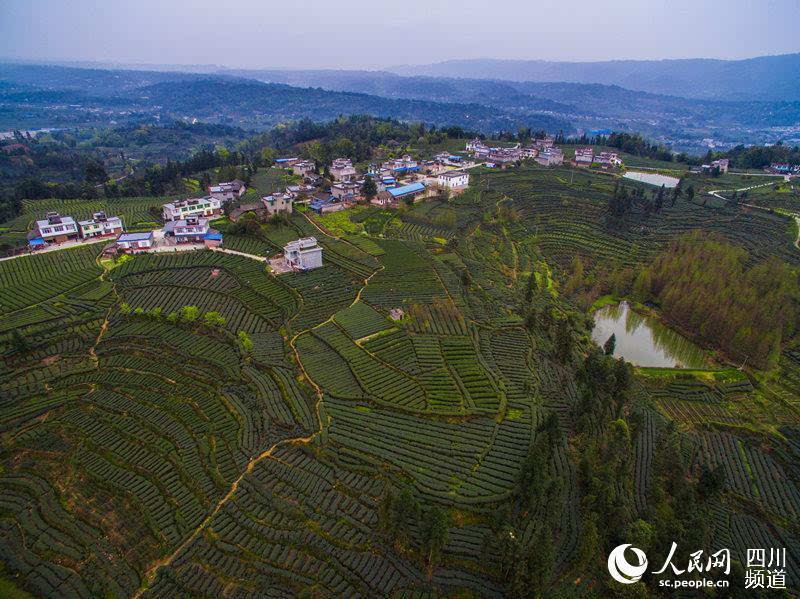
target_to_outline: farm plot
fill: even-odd
[[[411,477],[419,491],[440,501],[449,502],[478,503],[494,501],[512,489],[518,469],[512,465],[519,455],[527,452],[530,438],[530,424],[521,419],[517,421],[507,421],[500,425],[487,418],[478,418],[456,423],[417,418],[377,409],[361,410],[348,402],[332,399],[325,404],[331,419],[329,438],[340,453],[352,454],[374,465],[386,465]]]
[[[0,262],[0,313],[7,313],[51,298],[98,278],[102,270],[95,262],[100,248],[88,246],[67,249],[62,251],[31,255]]]
[[[420,373],[420,368],[416,357],[413,342],[404,329],[393,329],[364,341],[360,344],[369,352],[377,357],[382,361],[393,365],[410,374],[415,375]]]
[[[430,333],[440,335],[467,335],[467,324],[461,313],[450,300],[441,300],[436,298],[431,305],[413,304],[408,306],[407,311],[410,321],[409,330],[418,333]]]
[[[375,334],[393,328],[392,323],[374,309],[362,302],[358,302],[334,315],[334,320],[353,340],[358,340]]]
[[[760,449],[753,447],[729,433],[710,432],[699,435],[701,450],[698,459],[710,467],[722,464],[726,475],[726,486],[733,492],[762,505],[764,509],[787,515],[795,520],[800,513],[800,494],[794,481],[787,477],[781,465]]]
[[[125,290],[129,276],[137,275],[132,281],[140,289],[146,290],[153,285],[154,293],[140,292],[132,299],[145,302],[151,307],[159,306],[167,310],[167,301],[172,306],[185,305],[197,305],[209,310],[229,304],[228,315],[238,323],[241,319],[233,313],[243,304],[248,312],[267,321],[274,326],[293,314],[297,308],[296,300],[289,289],[265,272],[259,263],[242,257],[206,251],[202,252],[188,252],[171,255],[144,255],[135,257],[112,271],[110,278]],[[226,279],[235,278],[236,287],[229,283],[226,289],[224,280],[216,281],[221,271],[226,273]],[[193,304],[186,300],[186,294],[194,294],[200,303]],[[174,269],[189,269],[188,273],[159,274]],[[263,330],[263,326],[259,325],[253,331]],[[172,292],[162,286],[173,286]],[[131,302],[132,307],[138,306]]]
[[[362,296],[367,302],[387,310],[408,303],[431,304],[435,298],[446,298],[446,292],[431,265],[406,242],[390,240],[381,240],[380,244],[386,252],[381,261],[385,268],[374,275],[365,289]],[[419,247],[419,251],[425,251]]]
[[[313,335],[330,347],[346,361],[361,386],[368,394],[385,402],[410,410],[421,410],[425,408],[425,393],[421,386],[413,379],[405,375],[402,371],[376,359],[348,338],[339,327],[332,323],[327,323],[313,330]]]
[[[335,313],[347,307],[355,300],[358,290],[353,275],[334,266],[328,265],[308,272],[296,273],[289,273],[281,276],[281,281],[297,292],[302,299],[299,312],[288,322],[293,331],[302,331],[313,327],[325,321]]]
[[[278,459],[261,461],[236,492],[235,500],[227,503],[210,524],[210,534],[199,536],[179,557],[170,576],[160,576],[145,596],[152,597],[187,595],[219,596],[228,592],[265,594],[277,597],[300,596],[311,590],[333,596],[392,596],[397,589],[421,584],[424,575],[415,568],[398,564],[383,546],[374,542],[370,529],[377,522],[376,499],[382,491],[382,485],[366,477],[326,466],[308,456],[299,448],[280,449]]]

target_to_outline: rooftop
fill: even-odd
[[[318,247],[316,237],[308,237],[306,238],[302,238],[288,242],[284,248],[285,252],[292,251],[300,251],[313,249]]]
[[[418,182],[413,183],[388,190],[391,195],[395,198],[414,193],[422,192],[425,188],[425,184]]]
[[[153,238],[153,231],[148,232],[132,233],[124,233],[120,235],[117,239],[117,241],[126,242],[131,242],[148,240]]]

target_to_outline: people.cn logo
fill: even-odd
[[[629,544],[623,544],[616,547],[610,554],[608,560],[608,570],[613,579],[623,584],[631,584],[639,581],[646,570],[648,563],[647,557],[643,551]],[[625,556],[625,552],[629,547],[637,559],[635,564],[630,563]]]

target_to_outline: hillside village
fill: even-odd
[[[28,237],[28,252],[106,241],[104,255],[172,252],[206,248],[224,250],[224,233],[214,227],[215,222],[237,222],[248,213],[264,220],[286,218],[296,211],[309,211],[320,216],[366,205],[393,210],[432,198],[448,198],[469,189],[471,169],[507,169],[525,163],[548,167],[592,168],[614,174],[625,172],[623,161],[618,153],[601,147],[574,145],[567,159],[565,152],[568,146],[558,145],[553,137],[543,136],[526,143],[498,144],[479,138],[468,140],[461,151],[441,151],[420,160],[406,153],[379,162],[357,165],[349,158],[338,156],[325,165],[310,159],[293,156],[276,158],[272,168],[283,172],[293,180],[281,190],[262,195],[255,201],[246,183],[238,178],[209,185],[205,196],[170,201],[162,205],[159,216],[164,226],[150,230],[128,230],[121,217],[98,211],[89,219],[77,221],[71,216],[52,212],[35,221]],[[278,260],[269,260],[270,269],[275,273],[316,268],[322,264],[322,250],[311,237],[311,241],[299,239],[286,246]],[[693,168],[688,172],[716,176],[729,172],[729,159],[718,159]],[[799,167],[787,164],[773,164],[764,171],[776,175],[795,176]],[[297,249],[306,245],[320,249],[311,260],[299,259]],[[644,180],[659,176],[633,172]]]
[[[293,157],[277,158],[273,167],[292,174],[298,181],[279,191],[261,196],[258,203],[241,203],[248,189],[244,181],[237,179],[209,185],[206,196],[173,201],[163,204],[160,215],[164,227],[148,231],[128,231],[120,217],[98,212],[90,219],[76,223],[72,216],[51,212],[36,222],[28,235],[28,250],[32,252],[101,241],[109,241],[104,251],[105,255],[191,250],[203,248],[219,249],[223,244],[223,234],[212,226],[214,221],[225,218],[235,222],[245,214],[252,213],[268,219],[291,215],[296,209],[309,210],[320,215],[336,212],[364,204],[393,209],[444,193],[449,195],[463,192],[469,185],[469,169],[480,165],[482,156],[467,144],[467,150],[473,158],[443,152],[428,160],[418,161],[407,155],[370,164],[360,173],[349,158],[337,158],[321,168],[314,161]],[[280,263],[270,262],[273,272],[310,269],[322,266],[321,249],[312,241],[300,239],[287,245]],[[319,248],[309,260],[306,246]],[[523,156],[517,153],[517,161]]]

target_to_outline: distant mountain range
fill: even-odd
[[[540,130],[572,132],[574,126],[566,119],[534,110],[519,112],[503,110],[485,104],[392,98],[358,92],[325,90],[318,86],[294,86],[264,82],[231,74],[197,74],[149,71],[90,69],[24,64],[0,64],[0,128],[28,129],[110,124],[143,119],[195,119],[205,122],[226,124],[248,129],[263,129],[284,122],[306,118],[319,121],[330,120],[344,114],[362,114],[446,126],[460,126],[469,130],[487,133],[524,127]]]
[[[498,60],[494,59],[452,60],[433,64],[399,66],[387,70],[403,76],[421,76],[489,79],[514,81],[557,82],[616,85],[633,90],[692,98],[737,101],[800,101],[800,53],[737,60],[695,59],[669,60],[623,60],[588,62],[555,62],[536,60]]]
[[[447,72],[452,75],[402,75],[389,71],[238,69],[198,66],[196,72],[87,68],[26,63],[0,63],[0,129],[91,126],[146,120],[183,119],[230,125],[246,129],[262,129],[295,119],[329,120],[343,114],[364,114],[445,126],[455,125],[481,132],[515,131],[522,127],[566,134],[615,130],[641,133],[680,151],[703,153],[711,142],[721,149],[741,143],[769,143],[781,140],[791,144],[800,142],[800,101],[752,99],[753,91],[761,86],[772,95],[800,96],[800,91],[789,89],[798,76],[796,72],[771,71],[764,65],[783,66],[800,59],[800,54],[743,61],[619,61],[607,63],[550,63],[527,61],[456,61],[412,68],[418,71]],[[524,80],[525,73],[532,77],[631,79],[631,86],[665,88],[657,93],[606,83]],[[734,83],[725,83],[720,66],[738,65],[742,72],[769,73],[737,78],[742,88],[736,95],[711,91]],[[687,82],[700,77],[706,63],[709,85],[692,88]],[[657,79],[667,69],[680,84],[666,85],[667,78]],[[650,72],[647,79],[634,80],[636,73]]]

